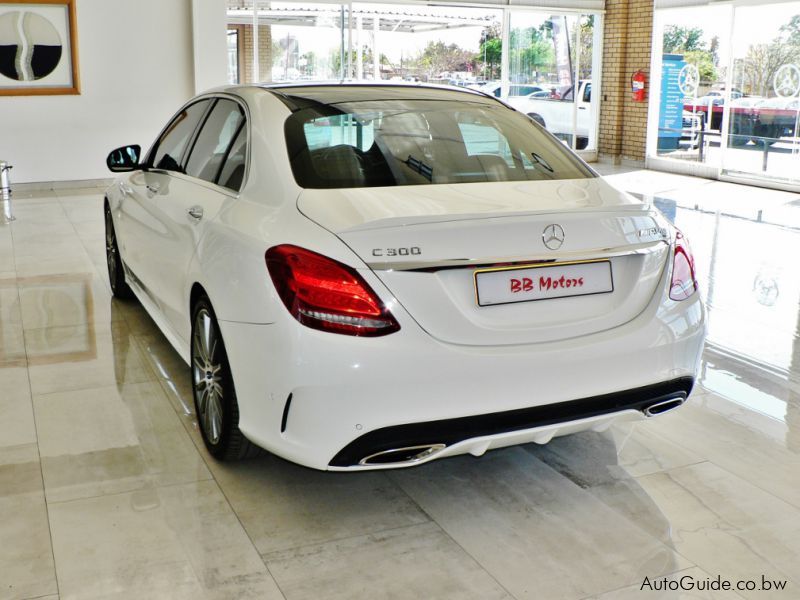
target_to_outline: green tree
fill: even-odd
[[[800,15],[794,15],[786,25],[780,27],[781,36],[785,41],[787,43],[796,46],[800,46]]]
[[[695,50],[693,51],[688,51],[683,54],[685,62],[692,64],[697,67],[701,82],[710,83],[716,82],[718,78],[717,70],[714,64],[712,55],[709,51],[703,50]]]
[[[540,70],[544,67],[550,67],[554,59],[553,45],[541,28],[531,27],[527,28],[515,28],[510,31],[510,39],[511,50],[510,59],[513,71],[522,75],[529,75],[534,71]]]
[[[664,53],[682,54],[686,62],[697,67],[701,81],[710,84],[716,82],[718,78],[717,66],[719,41],[716,36],[712,38],[710,49],[706,49],[706,44],[703,40],[704,30],[699,27],[685,27],[670,25],[665,28],[663,39],[663,49]]]
[[[413,62],[420,69],[430,78],[435,77],[444,72],[463,71],[471,70],[473,66],[474,54],[453,43],[448,45],[441,41],[431,41]]]
[[[583,15],[578,20],[571,33],[571,40],[575,39],[576,29],[579,29],[578,48],[580,52],[580,58],[578,80],[591,79],[593,54],[594,22],[594,15]],[[576,48],[570,47],[572,66],[576,65]]]
[[[684,53],[699,50],[703,50],[705,45],[702,40],[703,32],[702,28],[696,27],[691,28],[673,25],[669,25],[665,27],[663,38],[663,52],[668,54],[675,53]]]
[[[502,49],[502,41],[500,35],[500,31],[498,25],[494,25],[484,29],[481,33],[481,41],[478,53],[475,55],[474,60],[479,66],[479,70],[482,76],[488,80],[499,78],[499,71],[501,63]]]
[[[743,93],[762,96],[774,96],[773,88],[775,75],[780,67],[789,63],[794,63],[800,59],[800,47],[786,42],[784,38],[777,38],[768,44],[754,44],[750,46],[743,61],[737,61],[737,74],[736,80],[743,82]]]
[[[709,52],[711,56],[711,60],[714,66],[717,67],[719,66],[719,36],[714,35],[711,39],[709,48]]]

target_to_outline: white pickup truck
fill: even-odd
[[[521,97],[510,97],[507,102],[518,110],[528,115],[558,137],[571,142],[573,127],[573,109],[574,103],[573,86],[567,86],[560,94],[549,97],[542,97],[541,93],[535,93]],[[576,148],[581,150],[587,146],[591,121],[591,80],[584,80],[579,82],[579,90],[577,106],[577,122],[576,131],[577,135]]]

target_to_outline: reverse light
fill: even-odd
[[[695,272],[694,259],[688,241],[680,231],[676,230],[675,243],[672,270],[672,277],[669,296],[671,300],[680,301],[687,299],[693,295],[697,289],[697,284],[695,276]]]
[[[375,293],[357,272],[348,266],[309,250],[291,245],[280,245],[269,249],[266,254],[266,263],[270,276],[281,299],[292,316],[302,324],[315,329],[348,335],[372,337],[386,335],[399,330],[400,326]]]

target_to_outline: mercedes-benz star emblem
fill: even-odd
[[[564,242],[565,236],[563,228],[557,224],[550,224],[543,230],[542,238],[545,246],[551,250],[556,250],[560,248]]]

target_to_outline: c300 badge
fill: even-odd
[[[415,256],[418,256],[422,254],[421,248],[416,246],[410,247],[384,248],[376,248],[372,250],[372,256],[377,257]]]

